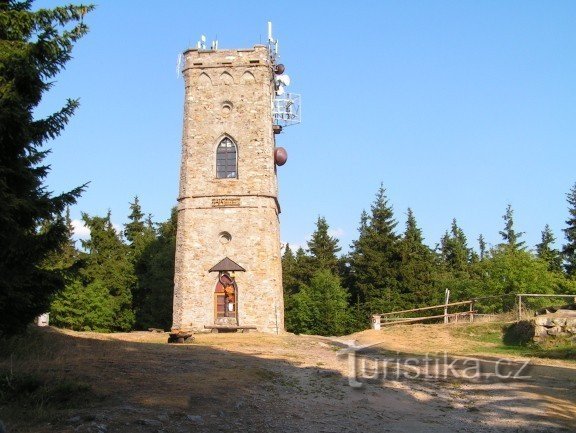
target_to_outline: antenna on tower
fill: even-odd
[[[201,35],[200,39],[197,43],[197,48],[200,49],[205,50],[206,48],[206,37],[205,35]]]
[[[211,46],[211,50],[218,50],[218,38],[216,35],[216,39],[212,41]]]
[[[272,60],[275,61],[278,56],[279,58],[278,51],[278,40],[274,40],[272,33],[272,22],[268,20],[268,43],[269,53]]]
[[[178,56],[177,61],[176,72],[177,78],[180,78],[183,65],[183,61],[184,59],[182,54],[180,53]]]

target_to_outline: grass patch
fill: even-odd
[[[45,421],[56,421],[67,415],[69,410],[86,407],[101,399],[93,390],[91,386],[73,375],[66,363],[66,358],[62,353],[63,347],[57,335],[32,329],[23,335],[0,339],[0,414],[3,419],[15,425],[22,424],[30,425]]]

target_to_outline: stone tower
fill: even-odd
[[[257,45],[250,49],[221,50],[191,49],[184,53],[185,101],[180,186],[178,202],[178,227],[176,251],[173,331],[202,331],[212,328],[231,328],[252,325],[262,332],[282,332],[284,328],[284,313],[280,249],[279,212],[275,156],[275,133],[279,130],[273,123],[273,106],[276,87],[274,77],[276,66],[267,46]]]

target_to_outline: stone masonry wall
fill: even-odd
[[[236,272],[238,325],[253,325],[263,332],[282,332],[284,328],[279,226],[276,171],[273,158],[274,136],[272,129],[272,100],[274,93],[270,60],[266,46],[255,46],[254,49],[206,51],[190,50],[185,53],[185,68],[183,73],[186,86],[177,239],[173,329],[202,331],[205,325],[215,324],[214,294],[218,273],[207,271],[226,256],[244,268],[247,272]],[[238,150],[238,179],[216,179],[216,149],[221,139],[227,136],[236,143]],[[226,243],[220,235],[223,231],[229,233],[232,239]]]

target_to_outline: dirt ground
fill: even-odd
[[[5,420],[8,432],[178,433],[197,432],[458,432],[576,431],[576,363],[516,358],[502,361],[492,356],[454,357],[446,355],[473,353],[473,343],[464,338],[453,337],[445,325],[392,327],[383,331],[369,331],[340,338],[249,333],[197,335],[193,344],[167,345],[167,334],[140,332],[121,334],[79,333],[49,329],[45,331],[54,342],[54,351],[35,366],[56,375],[66,375],[88,384],[102,398],[85,408],[68,411],[50,423],[30,424],[30,420]]]

